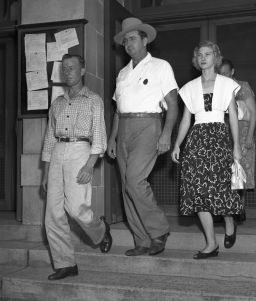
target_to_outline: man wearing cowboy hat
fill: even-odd
[[[176,121],[177,113],[177,85],[172,68],[168,62],[151,56],[147,51],[147,44],[153,41],[156,36],[156,30],[151,26],[142,22],[136,18],[127,18],[122,21],[122,31],[113,37],[115,42],[124,46],[125,50],[132,60],[122,69],[117,77],[116,88],[114,96],[117,106],[117,110],[114,116],[113,126],[108,146],[108,153],[111,158],[117,158],[121,176],[124,203],[127,219],[135,241],[135,248],[125,252],[126,256],[135,256],[145,254],[154,255],[163,251],[169,232],[169,224],[162,210],[158,207],[149,183],[147,179],[154,166],[158,155],[167,152],[170,148],[172,130]],[[166,118],[162,127],[161,106],[167,109]]]

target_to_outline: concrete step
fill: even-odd
[[[233,280],[227,281],[216,279],[209,279],[158,275],[130,274],[124,273],[102,272],[81,270],[78,277],[71,277],[57,281],[48,281],[47,277],[51,270],[50,268],[39,268],[29,267],[10,276],[3,277],[3,299],[7,301],[11,300],[42,301],[101,301],[160,301],[256,301],[256,289],[255,282],[239,280],[235,281]]]
[[[256,281],[256,258],[255,254],[247,253],[226,253],[220,252],[219,257],[197,261],[192,258],[194,252],[184,250],[166,249],[165,252],[156,256],[150,256],[126,257],[123,252],[128,248],[113,246],[109,254],[103,254],[97,249],[93,249],[89,247],[80,245],[76,247],[76,258],[79,269],[96,271],[125,273],[136,274],[154,274],[170,276],[182,276],[226,279],[231,276],[234,279],[238,278],[251,279],[251,281]],[[8,266],[19,266],[23,267],[28,265],[32,267],[49,267],[51,263],[49,253],[45,245],[39,243],[17,242],[0,243],[0,264]]]
[[[2,281],[3,277],[7,276],[10,277],[17,272],[22,270],[27,267],[22,265],[17,265],[11,264],[13,265],[7,264],[0,264],[0,301],[4,300],[2,298]]]
[[[13,274],[18,271],[22,270],[28,266],[29,252],[30,249],[39,248],[44,249],[41,243],[30,242],[22,241],[0,241],[0,300],[2,301],[1,297],[2,293],[2,278],[7,275],[9,276]]]
[[[192,258],[193,254],[191,251],[177,250],[165,250],[165,252],[156,256],[146,256],[128,257],[124,255],[126,248],[114,246],[108,254],[103,254],[97,250],[82,248],[76,250],[76,258],[79,269],[85,270],[122,273],[151,275],[151,274],[171,276],[181,276],[217,279],[229,280],[229,277],[243,279],[249,279],[256,282],[256,258],[255,254],[224,253],[220,253],[218,257],[199,261]],[[50,259],[48,251],[42,248],[40,249],[34,249],[29,251],[29,266],[36,267],[46,267],[50,266]]]
[[[204,248],[205,243],[204,236],[196,219],[190,218],[177,218],[173,217],[169,219],[171,227],[171,232],[166,245],[166,249],[187,250],[193,251]],[[233,248],[230,250],[223,248],[224,230],[223,224],[216,224],[215,228],[217,235],[217,239],[220,246],[221,252],[234,253],[234,252],[241,253],[256,253],[256,219],[248,219],[245,223],[238,226],[237,237],[237,241]],[[6,241],[11,241],[16,240],[20,241],[41,242],[46,242],[44,227],[32,225],[10,224],[0,224],[0,239]],[[129,247],[133,247],[134,244],[132,236],[126,225],[122,223],[111,225],[111,231],[113,238],[113,244],[117,246]],[[73,223],[71,224],[72,234],[72,239],[75,245],[88,244],[88,240],[86,236],[79,226]]]

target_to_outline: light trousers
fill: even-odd
[[[75,264],[74,248],[71,239],[70,227],[68,221],[66,213],[77,222],[90,238],[94,244],[100,243],[104,236],[105,230],[105,224],[99,219],[94,217],[91,207],[92,188],[91,183],[85,184],[77,184],[77,178],[78,172],[87,161],[90,154],[90,144],[87,142],[68,142],[70,143],[57,142],[53,151],[49,168],[47,194],[47,201],[45,221],[46,232],[55,269],[76,265]]]
[[[125,210],[128,223],[133,234],[136,246],[149,247],[151,243],[151,239],[161,236],[169,232],[169,225],[166,217],[164,213],[158,206],[149,183],[147,179],[153,168],[157,158],[157,144],[162,131],[161,120],[157,118],[152,118],[148,117],[144,118],[125,118],[121,117],[119,121],[118,135],[117,140],[117,158],[121,176],[123,197]]]

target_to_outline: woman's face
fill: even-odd
[[[216,60],[216,58],[212,48],[210,47],[204,46],[200,48],[199,49],[197,55],[197,59],[199,67],[200,65],[201,70],[204,70],[214,68]]]

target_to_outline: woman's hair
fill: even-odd
[[[224,65],[226,65],[230,67],[230,70],[234,69],[234,65],[231,60],[224,58],[223,57],[222,62],[220,67]]]
[[[194,50],[192,61],[193,66],[198,70],[202,70],[201,69],[198,63],[197,59],[198,53],[200,49],[200,48],[204,47],[208,47],[212,49],[216,59],[215,68],[219,68],[222,62],[222,58],[220,50],[218,46],[218,45],[213,42],[209,41],[203,41],[199,43],[199,44]]]

